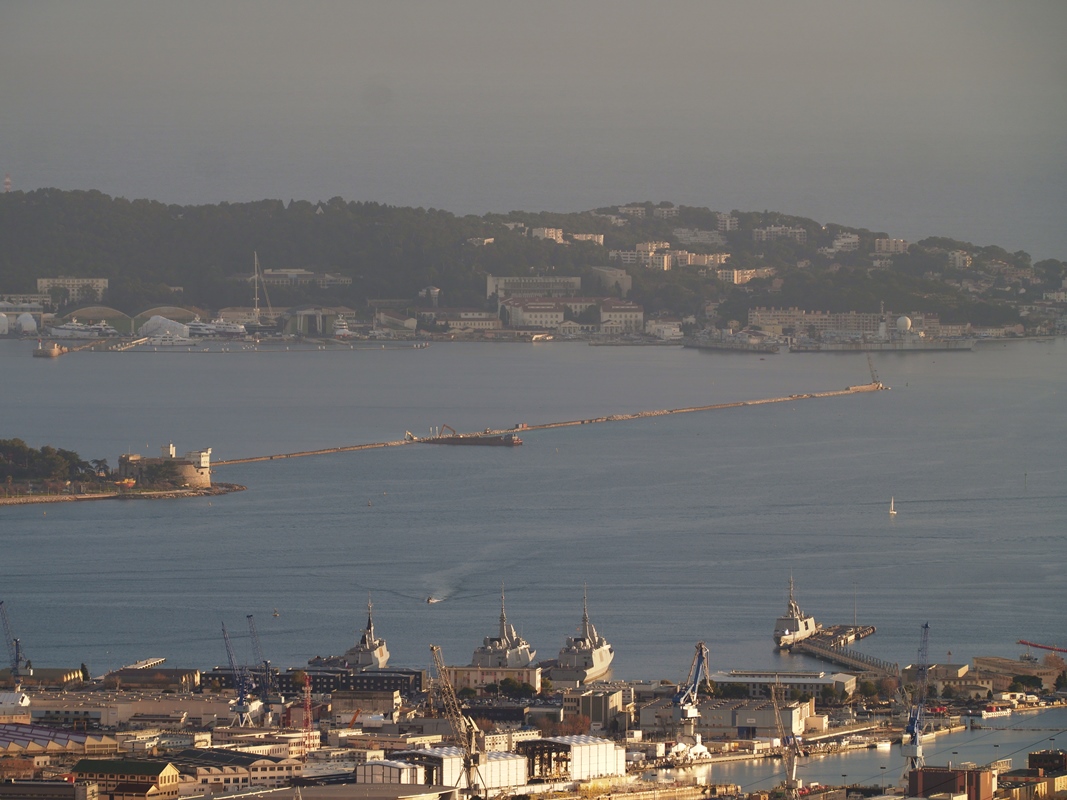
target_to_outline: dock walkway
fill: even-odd
[[[879,391],[888,388],[877,382],[837,390],[791,395],[784,397],[768,398],[672,409],[643,411],[629,414],[618,414],[593,418],[529,425],[511,429],[487,430],[465,435],[478,436],[488,434],[492,435],[611,422],[619,422],[678,414],[717,410],[821,398],[837,397]],[[402,446],[420,443],[417,439],[351,445],[289,453],[215,461],[211,467],[218,467],[248,463]]]

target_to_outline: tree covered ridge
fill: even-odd
[[[485,302],[485,275],[577,274],[594,294],[592,266],[609,265],[608,250],[632,250],[639,241],[675,241],[674,228],[717,229],[717,215],[707,208],[681,206],[670,220],[652,217],[653,203],[643,203],[649,213],[619,228],[594,213],[513,212],[461,217],[446,211],[331,199],[323,202],[269,200],[189,206],[111,197],[97,191],[40,190],[0,194],[0,229],[6,246],[0,250],[1,293],[34,292],[36,278],[62,275],[109,278],[107,304],[130,314],[167,303],[210,309],[251,303],[250,286],[238,277],[250,275],[254,250],[263,269],[299,268],[351,277],[353,285],[322,290],[315,287],[270,290],[276,307],[315,302],[363,307],[367,298],[410,298],[427,285],[442,287],[444,306],[482,306]],[[714,269],[678,268],[665,273],[629,266],[635,284],[631,296],[652,313],[698,314],[710,300],[722,303],[720,318],[744,320],[750,307],[795,306],[815,310],[876,311],[881,303],[896,311],[914,310],[940,314],[943,320],[992,324],[1018,320],[1015,299],[1006,285],[980,295],[962,289],[948,265],[948,249],[968,250],[979,264],[996,262],[1034,271],[1034,289],[1057,288],[1065,273],[1065,263],[1051,259],[1031,266],[1029,254],[941,238],[926,239],[894,258],[892,269],[871,270],[870,254],[874,239],[887,234],[772,212],[734,212],[740,230],[724,233],[726,246],[676,245],[694,252],[730,251],[730,268],[775,267],[779,276],[736,287],[718,282]],[[564,246],[507,229],[505,222],[562,229],[567,233],[603,233],[606,243],[574,242]],[[805,228],[807,241],[753,242],[752,228],[771,225]],[[817,252],[843,232],[860,236],[861,249],[828,257]],[[472,238],[494,238],[489,247],[470,244]],[[614,214],[614,206],[597,210]]]
[[[100,477],[101,472],[107,475],[109,471],[106,460],[85,461],[78,453],[45,445],[38,449],[32,448],[19,438],[7,440],[0,440],[0,480],[5,482],[34,480],[63,481],[93,481]]]

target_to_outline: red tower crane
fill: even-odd
[[[1060,653],[1067,653],[1067,648],[1063,648],[1047,645],[1037,643],[1024,640],[1018,640],[1017,644],[1019,644]]]

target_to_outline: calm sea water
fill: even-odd
[[[64,504],[0,508],[0,596],[29,657],[37,666],[89,666],[92,673],[157,655],[175,666],[209,667],[226,661],[219,624],[243,633],[246,614],[254,614],[267,657],[283,668],[346,649],[356,638],[370,593],[377,629],[388,641],[394,665],[427,667],[431,641],[458,664],[497,627],[500,585],[506,586],[508,618],[544,657],[552,657],[580,621],[583,586],[587,584],[591,619],[616,647],[616,677],[683,679],[698,639],[708,642],[713,668],[817,668],[803,657],[774,654],[770,635],[793,575],[800,605],[824,624],[858,621],[879,627],[860,649],[901,664],[914,661],[922,622],[931,622],[930,657],[964,662],[974,655],[1018,656],[1018,638],[1067,646],[1062,610],[1067,604],[1067,341],[982,344],[974,353],[875,355],[873,364],[893,391],[531,432],[520,449],[407,447],[218,468],[215,479],[245,484],[249,491],[208,499]],[[869,379],[862,355],[717,354],[670,348],[591,347],[574,343],[289,351],[80,353],[53,360],[30,359],[30,342],[0,341],[3,391],[0,437],[65,447],[114,464],[124,451],[153,455],[169,440],[180,450],[211,446],[217,459],[398,439],[446,423],[462,431],[837,389]],[[234,636],[239,658],[252,659],[247,636]],[[900,514],[887,514],[891,495]]]

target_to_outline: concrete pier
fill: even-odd
[[[617,414],[594,418],[529,425],[511,429],[488,429],[464,435],[474,436],[502,434],[601,423],[626,421],[671,415],[813,399],[835,397],[879,391],[889,388],[878,382],[848,387],[844,389],[735,402],[671,409],[643,411],[629,414]],[[211,464],[213,468],[231,465],[356,451],[417,444],[418,439],[361,444],[296,452],[216,461]]]

